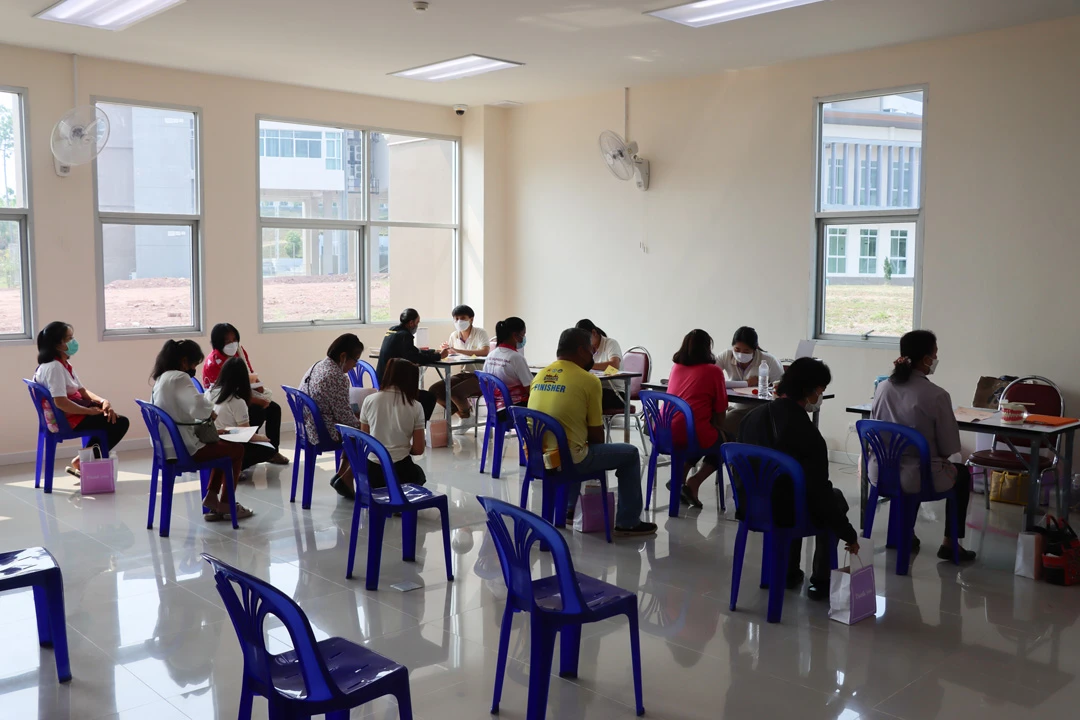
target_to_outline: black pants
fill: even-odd
[[[954,462],[957,472],[954,488],[955,494],[955,500],[951,499],[946,500],[946,512],[945,537],[952,537],[952,515],[953,503],[955,502],[956,515],[958,524],[957,531],[957,539],[963,539],[965,535],[967,511],[969,503],[971,486],[970,472],[967,466]]]
[[[242,464],[242,469],[247,469],[261,463],[265,463],[278,454],[278,450],[274,448],[254,444],[249,442],[244,445],[244,452]]]
[[[400,484],[424,485],[426,481],[426,475],[421,467],[414,463],[411,456],[407,456],[394,464],[395,476]],[[368,459],[368,475],[369,483],[372,488],[382,488],[387,486],[381,465]]]
[[[838,537],[834,532],[820,534],[815,537],[815,547],[811,577],[811,582],[819,588],[825,589],[829,587],[831,567],[831,554],[830,541],[838,543]],[[789,576],[796,574],[801,569],[802,539],[796,539],[791,542],[789,551],[788,572]],[[835,517],[846,516],[849,506],[842,492],[837,488],[832,489]]]
[[[76,430],[105,430],[109,452],[113,452],[118,444],[127,433],[130,425],[128,418],[117,414],[116,423],[110,423],[104,415],[95,415],[91,416],[84,416]],[[87,447],[97,446],[99,444],[96,439],[89,441]]]
[[[430,420],[437,403],[437,397],[433,392],[426,390],[419,390],[417,399],[424,411],[425,420]]]
[[[269,405],[265,408],[253,403],[248,403],[249,419],[249,424],[257,428],[265,424],[264,433],[275,448],[280,448],[280,432],[282,413],[281,407],[275,402],[271,401]]]
[[[499,422],[506,422],[509,418],[509,413],[505,407],[497,411],[496,415]],[[524,400],[518,403],[514,403],[514,407],[528,407],[528,400]]]
[[[604,410],[615,409],[624,409],[625,403],[623,399],[616,391],[609,387],[604,387],[602,393],[602,407]]]

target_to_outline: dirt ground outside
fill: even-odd
[[[914,286],[885,285],[845,285],[831,284],[826,287],[825,310],[825,332],[832,334],[862,334],[873,329],[875,336],[900,336],[913,329]]]

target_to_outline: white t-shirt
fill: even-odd
[[[73,368],[70,373],[58,359],[38,366],[35,372],[33,380],[46,387],[53,398],[66,398],[78,391],[82,384]]]
[[[523,354],[506,347],[498,346],[490,352],[485,361],[483,372],[496,376],[505,383],[510,391],[512,404],[519,402],[526,397],[527,389],[531,384],[534,377]]]
[[[195,437],[195,428],[190,425],[183,425],[179,423],[192,423],[206,420],[214,409],[211,398],[196,391],[189,375],[185,372],[173,370],[163,373],[157,380],[152,391],[151,402],[170,416],[178,425],[178,430],[189,453],[194,454],[205,445]],[[175,457],[169,434],[161,427],[162,440],[168,456]]]
[[[478,351],[483,349],[489,345],[490,340],[489,336],[484,329],[473,326],[467,340],[463,340],[460,332],[456,330],[451,333],[448,343],[452,349],[461,350]]]
[[[248,426],[250,422],[248,406],[242,399],[234,396],[224,403],[216,403],[214,407],[214,411],[217,415],[216,422],[216,426],[220,429],[231,427],[243,427]]]
[[[618,357],[621,361],[622,351],[617,341],[609,337],[602,337],[599,345],[593,356],[594,363],[608,363]]]
[[[745,369],[740,368],[734,356],[733,350],[729,348],[720,354],[717,363],[724,371],[728,380],[739,381],[744,381],[751,377],[758,377],[759,367],[764,359],[770,370],[769,379],[770,384],[780,380],[783,374],[783,369],[780,363],[771,355],[760,350],[756,350],[750,363]]]
[[[393,462],[397,463],[410,455],[414,430],[423,430],[425,425],[424,411],[419,402],[414,401],[410,404],[395,387],[369,396],[364,400],[359,417],[361,423],[369,426],[370,434],[385,446]],[[377,460],[372,454],[370,460]]]

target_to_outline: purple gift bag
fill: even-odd
[[[600,491],[599,487],[591,487],[587,486],[579,496],[574,516],[573,529],[578,532],[588,533],[595,532],[601,532],[605,531],[603,506],[605,497]],[[610,516],[613,522],[615,514],[614,505],[614,491],[607,491],[606,498]]]
[[[859,553],[850,555],[848,566],[831,571],[829,619],[850,625],[876,614],[876,593],[873,561],[874,549],[871,539],[859,538]]]

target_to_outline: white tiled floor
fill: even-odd
[[[123,453],[121,480],[116,496],[81,497],[72,478],[59,473],[51,497],[33,489],[32,465],[0,468],[0,550],[42,545],[53,551],[64,572],[73,682],[58,685],[51,651],[38,648],[30,592],[0,594],[0,718],[108,718],[168,720],[236,717],[242,667],[238,643],[201,552],[208,552],[282,587],[303,606],[320,638],[337,634],[364,643],[410,667],[415,716],[429,720],[477,719],[488,716],[505,588],[475,495],[517,499],[520,482],[509,451],[503,480],[477,473],[477,447],[471,435],[457,436],[454,450],[433,450],[423,461],[432,485],[450,495],[455,582],[446,582],[437,518],[421,518],[417,563],[400,561],[400,520],[389,523],[379,592],[363,590],[364,540],[359,545],[357,579],[344,579],[352,504],[339,499],[327,485],[331,460],[320,462],[312,510],[287,502],[291,468],[261,467],[240,489],[240,499],[258,512],[238,530],[200,520],[196,482],[177,485],[171,539],[146,529],[149,454]],[[1080,594],[1011,575],[1020,509],[997,505],[987,516],[980,496],[972,496],[967,544],[981,553],[975,565],[958,569],[935,559],[943,507],[926,506],[917,529],[927,551],[914,560],[911,577],[893,575],[893,553],[884,551],[885,512],[876,523],[878,616],[851,627],[828,621],[827,606],[788,592],[781,625],[765,624],[766,591],[757,590],[761,539],[751,535],[738,612],[727,609],[735,529],[731,507],[719,517],[712,486],[703,489],[704,508],[670,520],[661,506],[658,537],[604,543],[601,536],[566,533],[578,569],[639,593],[646,711],[651,718],[814,718],[873,719],[1062,717],[1080,704]],[[579,679],[552,677],[548,717],[599,720],[634,717],[627,623],[611,620],[585,629]],[[516,619],[500,717],[524,718],[528,673],[527,618]],[[857,508],[856,479],[848,467],[834,466],[834,479]],[[355,710],[353,717],[396,718],[392,699]],[[389,586],[409,579],[423,588],[402,594]],[[268,633],[283,649],[287,637],[278,626]],[[265,702],[256,699],[255,715],[265,717]]]

